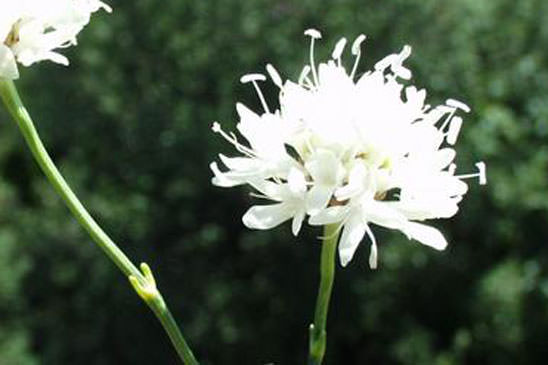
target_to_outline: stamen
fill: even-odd
[[[301,86],[308,88],[310,90],[315,90],[315,87],[311,79],[307,77],[304,80],[303,84]]]
[[[256,81],[251,81],[252,84],[257,94],[265,112],[268,113],[270,113],[270,111],[261,90]]]
[[[213,132],[217,133],[221,133],[222,131],[222,129],[219,123],[215,121],[212,126],[211,128]]]
[[[453,108],[448,108],[448,110],[443,112],[440,116],[440,120],[444,114],[448,112],[449,113],[448,116],[447,116],[439,129],[439,131],[443,132],[452,120],[456,111],[456,108],[452,107]]]
[[[315,65],[314,58],[314,44],[316,39],[321,39],[321,33],[318,31],[314,29],[307,29],[304,34],[311,37],[310,50],[310,66],[312,71],[314,83],[315,83],[316,87],[320,86],[319,85],[318,77]]]
[[[260,74],[247,74],[240,78],[241,83],[247,83],[251,82],[253,85],[257,93],[261,103],[265,112],[270,114],[270,110],[262,93],[262,92],[257,83],[257,81],[266,81],[266,77],[264,75]]]
[[[365,225],[366,232],[371,241],[371,249],[369,259],[369,265],[371,269],[376,269],[377,267],[378,255],[377,245],[375,237],[368,224],[366,222]]]
[[[309,36],[314,39],[320,39],[322,38],[321,33],[317,30],[312,28],[308,28],[310,29],[305,30],[304,34],[307,36]]]
[[[309,65],[305,65],[300,75],[298,80],[298,84],[302,86],[304,80],[308,78],[308,74],[310,73],[311,69]]]
[[[407,80],[411,79],[412,75],[410,70],[403,66],[403,62],[410,56],[412,48],[408,45],[405,45],[400,53],[397,57],[397,60],[393,63],[391,67],[394,74],[403,79]]]
[[[455,144],[462,126],[463,120],[461,117],[455,116],[451,119],[449,126],[449,129],[447,133],[446,138],[447,142],[451,145]]]
[[[393,54],[392,54],[385,57],[376,63],[374,66],[375,71],[377,71],[383,73],[385,72],[387,68],[393,65],[398,56],[399,55]]]
[[[479,162],[475,164],[478,169],[479,173],[479,184],[482,185],[486,185],[487,183],[486,170],[486,166],[484,162],[482,161]]]
[[[366,36],[364,34],[360,34],[353,43],[352,48],[352,54],[356,56],[355,60],[350,77],[352,79],[354,79],[361,56],[361,44],[366,40]]]
[[[462,179],[474,178],[477,177],[480,185],[484,185],[487,183],[486,172],[486,166],[484,162],[479,162],[474,165],[477,167],[478,171],[477,173],[461,175],[456,175],[457,178]]]
[[[266,81],[266,77],[262,74],[257,73],[253,73],[251,74],[247,74],[241,77],[240,82],[243,84],[256,81]]]
[[[465,104],[457,100],[453,99],[447,99],[446,102],[447,105],[455,108],[460,109],[467,113],[469,113],[471,110],[468,105]]]
[[[338,66],[341,67],[341,57],[347,42],[347,39],[343,37],[337,43],[332,53],[332,58],[337,61]]]
[[[358,56],[361,52],[361,45],[366,39],[366,35],[362,34],[360,34],[353,43],[351,50],[352,54],[356,56]]]
[[[275,68],[270,64],[266,64],[266,69],[268,73],[275,85],[279,87],[281,89],[283,89],[283,83],[281,78],[279,74]]]
[[[310,74],[311,69],[309,65],[306,65],[303,69],[299,77],[298,82],[299,86],[304,87],[305,87],[311,90],[315,89],[315,87],[312,81],[308,76],[309,72]]]
[[[253,150],[242,145],[238,142],[237,138],[233,132],[229,135],[225,132],[222,129],[219,123],[218,122],[214,122],[211,128],[214,133],[218,133],[219,134],[226,140],[233,145],[240,152],[244,154],[248,157],[254,158],[256,156]]]
[[[410,56],[412,51],[412,47],[408,45],[405,45],[399,55],[398,63],[402,63]]]

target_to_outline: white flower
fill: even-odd
[[[17,62],[25,66],[29,66],[39,61],[48,60],[68,66],[68,59],[55,50],[68,47],[76,44],[76,36],[88,23],[93,12],[103,9],[110,12],[111,8],[99,0],[4,0],[0,8],[0,79],[17,79],[19,75]]]
[[[406,45],[400,53],[387,56],[376,64],[373,70],[356,77],[364,34],[357,37],[350,50],[356,59],[350,73],[343,67],[341,58],[347,41],[343,37],[335,47],[330,61],[316,65],[314,61],[314,43],[322,35],[316,30],[308,30],[304,33],[311,37],[310,64],[305,66],[298,81],[284,81],[272,65],[267,65],[266,70],[273,82],[280,90],[280,109],[271,111],[257,83],[267,79],[263,74],[253,74],[242,77],[242,83],[251,82],[265,111],[257,114],[241,104],[236,104],[240,120],[236,127],[249,144],[240,144],[234,133],[225,133],[217,122],[212,129],[234,145],[243,156],[231,157],[219,155],[227,170],[223,172],[215,161],[210,165],[214,175],[213,184],[224,187],[248,184],[260,193],[256,196],[276,203],[251,207],[243,218],[244,225],[254,229],[269,229],[292,218],[293,233],[297,235],[306,216],[311,225],[338,224],[342,232],[338,247],[341,263],[344,267],[352,258],[360,242],[366,234],[371,242],[369,264],[373,268],[377,267],[377,243],[369,225],[373,224],[400,231],[410,238],[441,251],[448,245],[446,239],[437,229],[416,221],[451,217],[457,213],[458,205],[468,188],[463,179],[478,177],[480,184],[486,184],[485,163],[476,163],[478,173],[455,176],[455,145],[463,120],[455,114],[460,110],[470,112],[467,105],[449,98],[445,104],[434,107],[425,104],[426,91],[402,84],[401,80],[411,80],[411,71],[402,64],[411,53],[411,48]]]

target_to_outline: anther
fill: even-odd
[[[304,34],[307,36],[309,36],[314,39],[321,39],[322,37],[321,33],[317,30],[312,28],[305,30]]]
[[[358,56],[361,51],[361,45],[366,39],[366,35],[362,34],[360,34],[353,43],[352,46],[351,51],[353,55]]]
[[[220,124],[218,122],[214,122],[211,128],[213,132],[217,133],[221,133],[222,131]]]
[[[262,74],[254,73],[250,74],[247,74],[241,77],[240,82],[244,84],[246,83],[260,81],[266,81],[266,77]]]
[[[253,157],[255,156],[254,152],[250,149],[240,144],[237,139],[234,133],[230,133],[230,135],[223,131],[219,123],[218,122],[214,122],[211,128],[213,132],[220,134],[224,139],[233,145],[234,145],[236,149],[245,155],[249,157]],[[237,108],[241,108],[241,104],[237,104]]]
[[[268,73],[275,85],[279,87],[281,90],[283,87],[283,83],[281,78],[279,74],[275,68],[270,64],[266,64],[266,69]]]
[[[486,166],[484,162],[481,161],[475,164],[475,165],[478,169],[479,179],[479,183],[480,185],[484,185],[487,184],[486,171]]]
[[[240,81],[245,84],[251,82],[253,85],[257,93],[261,103],[265,111],[265,112],[270,114],[270,111],[262,92],[257,83],[257,81],[266,81],[266,77],[265,76],[261,74],[256,73],[254,74],[248,74],[241,77]]]
[[[454,99],[447,99],[446,102],[447,105],[455,108],[460,109],[467,113],[471,110],[468,105],[464,104],[464,103]]]
[[[347,42],[347,39],[343,37],[337,42],[334,49],[332,53],[332,58],[339,61],[339,66],[340,64],[340,60],[345,47]]]
[[[360,34],[353,43],[352,46],[352,54],[356,56],[355,60],[350,76],[351,79],[353,79],[357,70],[358,65],[361,57],[361,44],[366,40],[366,36],[364,34]]]
[[[455,144],[462,126],[463,121],[461,117],[455,116],[451,119],[449,126],[449,129],[446,136],[447,144],[448,142],[451,146]]]
[[[462,179],[474,178],[477,177],[480,185],[484,185],[487,184],[486,171],[486,166],[484,162],[479,162],[475,164],[475,165],[478,170],[478,172],[476,173],[456,176],[457,178]]]
[[[304,34],[311,37],[310,48],[310,65],[312,72],[314,84],[315,84],[317,88],[319,85],[319,81],[315,65],[314,58],[314,47],[315,39],[321,39],[321,33],[318,31],[314,29],[307,29]]]
[[[404,61],[411,55],[412,47],[408,45],[405,45],[399,55],[399,63],[401,63]]]

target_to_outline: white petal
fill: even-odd
[[[463,181],[456,177],[452,176],[442,176],[438,182],[440,184],[439,191],[444,192],[450,196],[457,196],[464,195],[468,190],[468,185]]]
[[[231,170],[244,171],[248,171],[253,170],[258,168],[258,166],[261,162],[256,159],[252,158],[242,157],[228,157],[222,154],[218,154],[220,159],[227,168]]]
[[[379,61],[374,65],[375,70],[380,71],[382,72],[392,64],[398,59],[398,55],[396,54],[392,54],[385,57]]]
[[[288,208],[286,204],[280,203],[280,204],[260,206],[253,206],[245,213],[242,219],[245,226],[252,229],[259,229],[263,230],[273,228],[291,218],[294,212]]]
[[[307,195],[307,212],[311,215],[317,214],[321,210],[327,206],[332,196],[333,192],[333,188],[317,185],[311,188]]]
[[[340,159],[337,158],[334,153],[328,150],[323,149],[318,151],[306,162],[305,167],[312,177],[315,183],[317,183],[334,187],[339,184],[344,177],[345,171]]]
[[[339,255],[341,264],[344,268],[352,258],[358,246],[366,232],[366,223],[364,223],[359,215],[355,215],[345,224],[339,244]]]
[[[413,86],[410,86],[405,89],[407,104],[415,106],[416,108],[420,110],[423,108],[425,99],[426,97],[426,91],[425,89],[417,90],[417,88]]]
[[[44,54],[43,57],[55,63],[62,64],[60,65],[68,66],[69,64],[69,59],[64,56],[56,52],[48,52]]]
[[[460,202],[460,198],[450,198],[446,197],[440,198],[434,201],[424,200],[404,200],[392,202],[386,202],[386,204],[392,205],[394,209],[396,209],[408,219],[411,220],[423,220],[428,219],[449,218],[455,215],[458,211],[458,202]]]
[[[367,172],[366,168],[363,163],[358,163],[351,169],[349,175],[348,180],[348,184],[340,188],[335,191],[335,196],[339,201],[343,201],[349,199],[354,196],[359,194],[363,190],[365,189],[364,182],[367,176]]]
[[[248,183],[255,189],[261,193],[265,196],[272,200],[279,201],[283,201],[287,197],[289,188],[288,188],[287,184],[280,184],[270,181],[262,179],[251,179],[246,181]]]
[[[210,169],[211,169],[215,176],[212,179],[212,184],[216,186],[223,187],[231,187],[243,184],[245,182],[242,180],[231,179],[226,173],[221,172],[216,162],[212,162],[210,165]]]
[[[393,72],[399,77],[405,80],[407,80],[411,79],[412,75],[411,71],[405,67],[401,66],[393,66]]]
[[[376,242],[372,242],[370,248],[369,265],[371,269],[377,269],[378,265],[378,250]]]
[[[456,154],[455,150],[451,148],[443,148],[436,152],[435,159],[436,157],[436,166],[439,170],[443,169],[449,165],[454,159],[456,155]]]
[[[301,228],[305,217],[305,213],[304,210],[300,212],[299,212],[293,217],[292,226],[292,232],[294,236],[297,236]]]
[[[257,120],[261,118],[254,112],[248,108],[248,107],[241,103],[237,103],[236,106],[237,111],[239,116],[241,120],[246,120],[248,119],[253,120]]]
[[[369,265],[371,269],[376,269],[378,264],[378,253],[376,240],[374,235],[369,226],[370,225],[365,224],[366,232],[371,242],[370,248]]]
[[[381,202],[373,200],[365,202],[363,207],[365,219],[369,222],[388,228],[393,229],[400,229],[407,223],[407,219],[396,209],[386,202]]]
[[[305,193],[307,189],[306,184],[306,180],[304,175],[301,171],[296,168],[291,168],[291,169],[288,175],[288,185],[291,192],[296,195]]]
[[[10,48],[0,43],[0,78],[4,78],[10,80],[18,79],[19,75],[16,63],[15,58]]]
[[[410,239],[414,239],[420,242],[425,245],[429,246],[437,250],[444,250],[447,246],[447,241],[439,230],[430,226],[418,223],[413,222],[409,222],[402,230]]]
[[[329,207],[314,215],[309,218],[309,223],[312,225],[323,225],[335,223],[343,221],[349,212],[349,208],[345,206],[332,206],[334,207]]]

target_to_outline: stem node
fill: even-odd
[[[128,278],[130,282],[134,289],[141,298],[148,304],[153,301],[161,300],[161,295],[157,288],[155,279],[149,266],[145,263],[141,263],[140,268],[143,276],[138,277],[134,275],[129,275]]]

